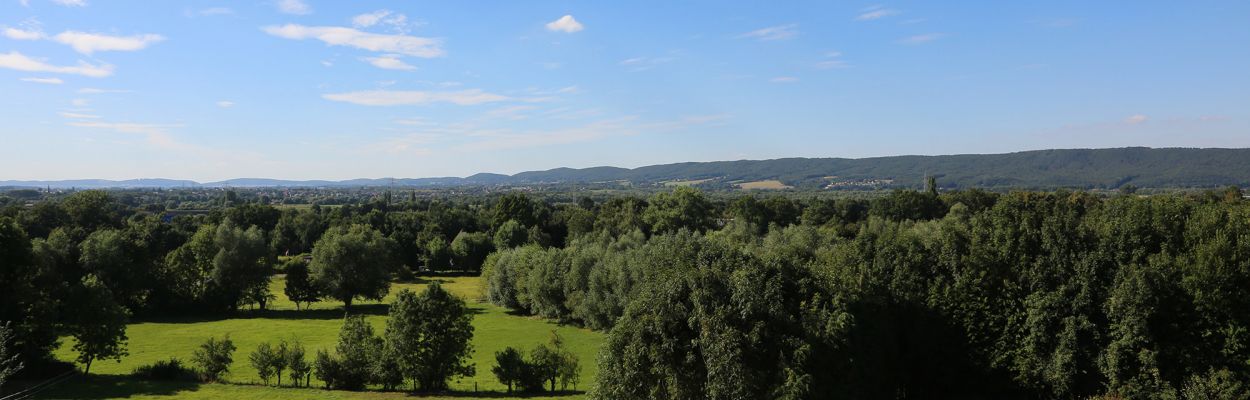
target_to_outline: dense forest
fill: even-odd
[[[381,298],[393,280],[452,271],[483,275],[485,299],[514,311],[607,332],[597,382],[591,382],[590,396],[597,399],[1040,398],[1224,399],[1250,397],[1250,205],[1238,188],[1169,195],[1099,195],[1076,191],[994,193],[980,190],[943,190],[931,179],[926,190],[896,190],[868,198],[823,198],[799,194],[715,196],[687,187],[640,197],[535,196],[512,192],[430,199],[381,193],[367,200],[332,206],[279,207],[266,193],[219,191],[212,195],[159,192],[81,191],[47,197],[22,191],[0,203],[0,323],[3,327],[0,379],[20,362],[19,375],[42,376],[63,367],[50,356],[59,341],[72,336],[84,366],[125,355],[125,322],[154,316],[230,314],[245,306],[264,308],[271,295],[261,288],[273,273],[285,272],[291,300],[338,299],[350,314],[353,300]],[[301,375],[324,373],[343,388],[374,381],[355,360],[369,358],[368,343],[388,350],[402,375],[387,380],[435,390],[449,375],[474,373],[450,355],[438,375],[421,375],[423,363],[401,358],[429,351],[404,350],[399,335],[438,320],[442,330],[466,334],[462,316],[430,312],[464,307],[434,286],[428,293],[402,293],[382,336],[348,317],[338,358],[327,355]],[[500,353],[493,372],[511,387],[526,361],[520,354]],[[544,377],[554,389],[559,364],[536,350],[528,362],[552,366]],[[194,201],[204,212],[176,214],[180,201]],[[231,346],[206,342],[205,359]],[[267,350],[255,362],[282,358]]]
[[[74,188],[143,187],[181,188],[202,187],[432,187],[582,184],[626,183],[635,186],[662,185],[667,182],[694,181],[707,188],[733,188],[744,182],[774,180],[801,189],[861,189],[920,188],[926,176],[938,176],[946,189],[972,188],[995,189],[1118,189],[1126,187],[1155,188],[1210,188],[1234,185],[1243,187],[1250,185],[1250,149],[1145,148],[1057,149],[997,154],[977,154],[926,156],[895,156],[856,159],[834,158],[798,158],[681,163],[645,166],[632,169],[612,167],[568,168],[523,172],[512,175],[481,173],[462,178],[376,179],[357,179],[342,181],[295,181],[268,179],[237,179],[205,183],[181,180],[143,179],[124,181],[88,180],[60,181],[0,181],[0,186]]]

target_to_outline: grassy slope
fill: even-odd
[[[244,311],[232,318],[200,320],[191,319],[142,322],[130,325],[128,329],[130,355],[120,362],[102,361],[93,364],[92,373],[106,376],[93,378],[91,382],[68,384],[44,395],[51,398],[64,397],[75,398],[113,393],[118,395],[102,397],[126,397],[131,393],[150,393],[192,398],[233,398],[242,397],[297,398],[335,396],[346,398],[392,396],[384,393],[357,393],[212,384],[202,385],[175,383],[144,383],[119,378],[138,366],[173,357],[188,361],[194,349],[208,337],[229,335],[238,348],[227,380],[233,383],[258,383],[259,379],[246,357],[262,341],[276,342],[282,338],[303,342],[310,360],[318,349],[325,348],[333,351],[342,317],[341,305],[331,302],[316,303],[309,309],[298,310],[282,295],[283,281],[279,275],[270,286],[279,300],[267,311]],[[477,376],[452,381],[452,390],[469,392],[477,389],[483,391],[501,391],[506,388],[496,381],[489,370],[494,364],[493,353],[507,346],[519,347],[525,351],[548,340],[552,330],[558,331],[570,348],[578,355],[583,367],[582,389],[595,379],[596,354],[604,335],[589,330],[554,324],[534,318],[512,315],[499,307],[475,301],[480,292],[480,279],[476,277],[436,278],[450,291],[466,299],[477,313],[472,321],[475,328],[473,361],[477,367]],[[354,311],[370,314],[367,318],[381,335],[385,325],[385,308],[380,302],[365,302],[353,306]],[[388,301],[401,289],[423,290],[426,281],[393,284]],[[75,355],[67,342],[55,354],[61,359],[72,360]],[[194,389],[193,395],[179,390]]]

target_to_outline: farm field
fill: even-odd
[[[241,397],[291,399],[314,398],[398,398],[408,395],[402,393],[328,391],[317,389],[283,388],[262,386],[247,358],[260,342],[275,343],[282,339],[302,342],[311,358],[319,348],[333,351],[343,316],[341,304],[330,301],[318,302],[299,310],[283,296],[284,276],[278,275],[271,280],[270,289],[279,298],[266,310],[244,310],[232,318],[141,321],[128,326],[129,354],[119,362],[101,361],[93,364],[90,378],[72,380],[40,395],[44,398],[236,398]],[[567,346],[578,355],[582,368],[581,391],[595,379],[597,351],[604,337],[601,333],[570,326],[562,326],[536,318],[510,314],[503,308],[477,301],[481,290],[479,277],[440,277],[393,284],[389,295],[381,302],[360,302],[353,305],[353,313],[364,313],[379,335],[385,330],[386,303],[402,289],[421,291],[431,280],[437,280],[448,290],[465,299],[474,312],[473,358],[477,371],[477,375],[450,382],[456,398],[471,398],[474,391],[488,392],[483,397],[498,398],[507,388],[497,382],[490,369],[494,364],[494,353],[508,346],[516,347],[526,352],[538,344],[546,343],[554,329],[562,336]],[[226,384],[201,384],[178,382],[143,382],[126,377],[135,367],[174,357],[187,361],[196,347],[210,336],[222,337],[228,334],[237,347]],[[73,360],[70,339],[65,339],[56,354],[59,359]],[[322,385],[314,378],[311,386],[318,389]],[[581,398],[580,393],[561,398]]]
[[[792,186],[787,185],[778,180],[762,180],[760,181],[745,182],[737,184],[739,188],[748,190],[757,189],[769,189],[773,190],[788,189],[792,188]]]

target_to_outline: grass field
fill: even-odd
[[[793,187],[776,180],[764,180],[762,181],[757,181],[747,182],[736,184],[739,188],[748,190],[755,189],[767,189],[772,190],[789,189]]]
[[[129,355],[120,362],[100,361],[93,364],[91,378],[67,383],[41,395],[46,398],[156,398],[172,396],[180,398],[384,398],[405,396],[399,393],[365,392],[360,393],[259,386],[260,381],[246,359],[260,342],[300,341],[308,352],[310,362],[317,349],[333,350],[343,315],[340,303],[320,302],[299,311],[283,294],[283,276],[275,276],[270,288],[279,299],[267,310],[245,310],[230,318],[218,319],[187,318],[137,322],[128,327]],[[572,351],[578,355],[583,369],[580,389],[584,389],[595,380],[597,353],[604,334],[576,327],[562,326],[532,317],[514,315],[499,307],[477,301],[481,291],[479,277],[442,277],[426,279],[438,280],[447,289],[465,299],[474,311],[474,360],[478,375],[451,382],[456,398],[474,398],[471,392],[484,390],[483,397],[497,398],[506,387],[498,383],[490,372],[494,362],[494,352],[511,345],[526,351],[548,340],[553,330],[558,332]],[[210,336],[222,337],[228,334],[238,348],[233,357],[234,362],[226,379],[230,384],[205,384],[137,381],[124,377],[136,367],[173,357],[187,361],[196,347]],[[364,313],[380,335],[384,331],[386,302],[402,289],[422,290],[429,280],[421,279],[415,282],[392,284],[391,294],[381,302],[363,302],[353,305],[353,313]],[[72,360],[75,355],[67,338],[56,353],[57,358]],[[319,387],[320,383],[313,379],[313,387]],[[561,398],[581,398],[580,394]]]

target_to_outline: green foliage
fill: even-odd
[[[46,271],[41,271],[40,260],[51,258],[44,249],[37,255],[32,248],[32,244],[20,227],[12,218],[0,216],[0,282],[4,282],[0,295],[0,320],[7,324],[12,333],[7,348],[28,364],[46,359],[56,343],[57,337],[55,312],[57,307],[54,288],[45,284]]]
[[[423,390],[429,391],[446,389],[448,379],[457,376],[472,376],[475,371],[474,366],[467,361],[473,350],[470,341],[473,335],[472,318],[463,301],[443,289],[439,283],[433,283],[419,295],[407,290],[400,292],[392,304],[386,330],[386,348],[395,355],[405,377],[413,382],[414,390],[418,387]]]
[[[527,365],[522,354],[516,349],[512,347],[508,347],[503,350],[496,352],[495,355],[496,364],[491,370],[499,382],[507,386],[508,393],[512,393],[514,386],[518,384],[524,379],[526,371]]]
[[[16,352],[12,350],[14,332],[10,327],[10,322],[6,321],[0,324],[0,388],[2,388],[7,380],[23,368],[23,363],[19,361]]]
[[[396,269],[394,253],[395,243],[376,230],[360,224],[332,229],[317,242],[312,254],[313,259],[310,266],[314,283],[324,291],[325,295],[343,302],[346,307],[350,307],[353,300],[358,298],[379,300],[388,293],[390,284],[390,273]]]
[[[120,362],[121,358],[127,355],[126,346],[126,326],[129,313],[115,301],[113,295],[105,285],[93,276],[88,276],[83,283],[79,294],[75,300],[74,322],[71,326],[71,334],[75,342],[72,349],[78,353],[77,362],[84,364],[84,373],[89,373],[92,361],[113,359]]]
[[[305,350],[302,344],[297,340],[286,345],[285,360],[285,364],[290,370],[289,376],[293,385],[297,387],[301,385],[301,381],[309,378],[313,365],[309,364],[305,357]],[[306,380],[303,385],[307,386]]]
[[[281,378],[283,370],[286,368],[287,355],[286,343],[281,343],[276,347],[272,346],[267,342],[262,342],[257,347],[249,356],[249,361],[263,382],[268,385],[270,377],[278,377],[278,385],[281,386]]]
[[[196,381],[198,377],[194,370],[187,367],[177,358],[171,358],[167,360],[161,360],[151,364],[145,365],[135,368],[131,375],[132,376],[139,379],[153,381]]]
[[[220,340],[213,337],[208,338],[193,354],[192,362],[196,365],[200,373],[202,379],[207,382],[213,382],[220,381],[223,376],[229,372],[230,365],[233,361],[233,352],[237,349],[227,334],[227,336]]]
[[[713,227],[715,223],[713,205],[699,190],[688,187],[680,187],[669,193],[661,192],[652,196],[646,209],[643,213],[642,218],[649,226],[652,232],[659,233],[672,233],[682,229],[697,231],[704,231]]]
[[[488,235],[480,232],[473,233],[463,232],[459,232],[450,245],[450,250],[454,260],[455,267],[460,270],[471,271],[480,271],[485,258],[492,252],[493,246]]]
[[[366,322],[362,316],[355,315],[346,317],[339,334],[339,339],[336,349],[338,356],[336,360],[336,366],[328,369],[337,373],[324,380],[328,382],[334,382],[333,387],[349,390],[360,390],[372,380],[372,365],[382,351],[383,341],[375,334],[371,325]]]
[[[509,220],[496,228],[493,242],[496,249],[509,249],[521,246],[528,242],[528,233],[525,227],[515,220]]]
[[[302,257],[298,257],[287,263],[285,270],[285,284],[284,293],[289,300],[296,304],[297,311],[301,303],[311,303],[320,300],[321,296],[321,292],[311,279],[307,263],[303,262]]]

